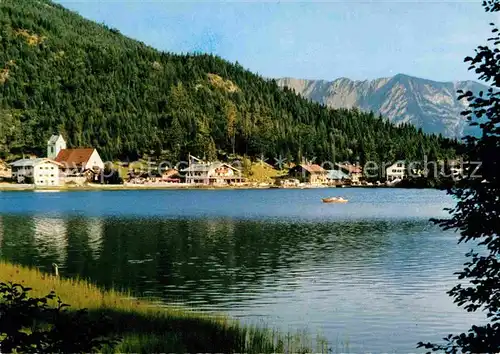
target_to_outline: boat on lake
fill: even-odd
[[[322,201],[325,203],[347,203],[348,201],[348,200],[341,197],[331,197],[327,198],[322,198]]]

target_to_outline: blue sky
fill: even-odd
[[[490,34],[489,21],[500,25],[500,15],[484,13],[480,0],[474,1],[337,1],[223,1],[113,0],[55,0],[61,4],[77,12],[85,17],[119,29],[122,33],[159,49],[176,53],[197,51],[214,53],[232,62],[237,61],[245,67],[267,77],[289,77],[332,80],[341,76],[361,80],[389,76],[400,73],[441,81],[476,79],[463,62],[464,56],[473,55],[474,47],[484,43]]]

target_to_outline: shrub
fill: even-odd
[[[75,311],[68,311],[69,305],[63,303],[59,297],[53,292],[44,297],[38,298],[29,297],[28,294],[31,289],[18,284],[8,283],[0,283],[0,351],[4,353],[16,352],[29,353],[82,353],[95,352],[104,346],[113,347],[118,343],[118,337],[110,335],[112,328],[111,323],[106,317],[101,317],[95,320],[90,318],[86,309]],[[49,306],[50,302],[56,306]]]

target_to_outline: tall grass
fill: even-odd
[[[123,342],[113,350],[105,348],[104,352],[139,353],[166,352],[223,352],[268,353],[283,352],[303,353],[308,352],[325,353],[329,351],[326,341],[319,337],[315,339],[302,332],[286,335],[271,329],[254,326],[244,326],[225,316],[199,313],[176,306],[159,306],[149,301],[134,298],[128,293],[111,290],[105,291],[85,280],[60,278],[45,274],[37,270],[11,264],[0,261],[0,281],[18,283],[32,288],[31,296],[44,296],[53,291],[66,303],[70,304],[72,309],[87,308],[91,316],[105,314],[111,319],[115,332],[123,337]]]

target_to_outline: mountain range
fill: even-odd
[[[332,108],[351,108],[356,107],[364,111],[372,111],[385,117],[395,124],[409,123],[425,131],[423,132],[441,134],[446,137],[459,138],[468,134],[477,134],[477,128],[469,126],[467,120],[459,113],[467,108],[467,100],[458,100],[457,90],[471,91],[475,93],[486,91],[489,87],[473,81],[440,82],[409,76],[402,73],[391,77],[372,80],[356,81],[345,78],[339,78],[333,81],[283,78],[277,80],[278,85],[287,87],[304,97],[326,105]]]

